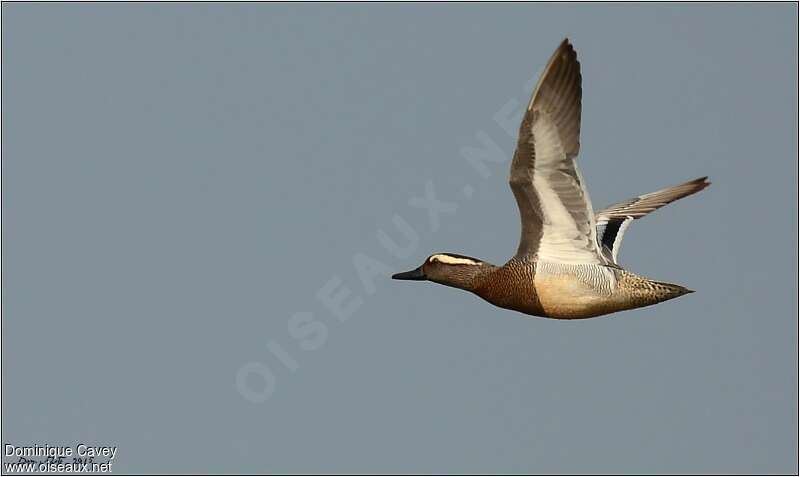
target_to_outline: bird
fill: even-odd
[[[509,183],[518,206],[521,222],[521,235],[516,254],[501,266],[468,256],[451,253],[436,253],[429,256],[417,269],[392,275],[396,280],[424,280],[468,291],[498,307],[540,317],[559,319],[584,319],[656,304],[694,292],[682,286],[649,279],[627,270],[618,263],[618,256],[624,234],[631,223],[672,202],[696,193],[711,185],[706,176],[617,203],[595,213],[583,179],[576,162],[580,146],[582,83],[580,64],[575,50],[568,38],[562,41],[549,60],[534,89],[523,116],[510,169]]]

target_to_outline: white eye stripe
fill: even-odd
[[[466,258],[458,257],[451,256],[446,254],[437,254],[432,256],[431,256],[430,260],[448,264],[461,265],[479,265],[480,262]]]

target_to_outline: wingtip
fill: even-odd
[[[698,178],[689,182],[689,184],[695,185],[698,186],[698,190],[701,190],[711,185],[711,183],[708,179],[708,176],[705,176]]]

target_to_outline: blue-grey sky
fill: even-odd
[[[797,6],[792,4],[497,4],[4,4],[2,8],[3,444],[76,445],[81,442],[119,446],[115,472],[338,473],[796,473],[798,444],[797,253]],[[431,252],[450,251],[501,263],[515,252],[519,231],[517,208],[506,181],[522,101],[553,50],[565,35],[575,44],[582,66],[584,100],[580,165],[596,207],[708,174],[713,186],[635,223],[627,233],[620,261],[635,273],[693,288],[697,293],[658,305],[595,319],[571,322],[534,318],[493,307],[466,293],[428,283],[390,281],[389,273],[414,268]],[[428,182],[439,199],[454,205],[434,221],[411,200],[423,196]],[[477,170],[464,157],[489,144],[503,161]]]

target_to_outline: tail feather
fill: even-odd
[[[680,285],[664,282],[652,280],[626,271],[622,271],[619,276],[618,286],[624,296],[636,307],[651,305],[682,296],[695,291]]]
[[[661,301],[674,298],[696,292],[680,285],[665,282],[651,281],[655,294],[660,297],[664,297]]]

